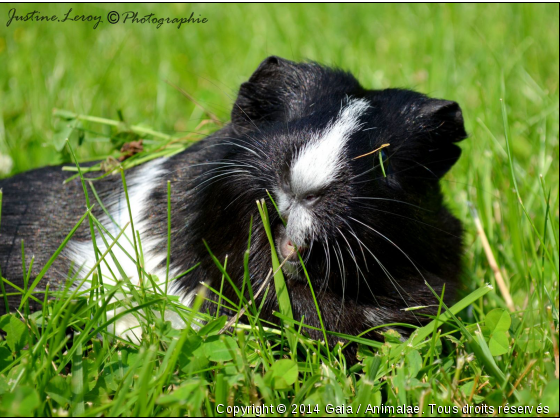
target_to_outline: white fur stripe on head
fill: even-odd
[[[330,123],[324,131],[315,135],[296,156],[291,168],[291,189],[297,195],[315,191],[328,185],[337,177],[342,161],[342,153],[349,137],[361,127],[359,119],[369,106],[368,102],[363,99],[353,99],[342,109],[335,120]]]

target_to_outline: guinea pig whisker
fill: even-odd
[[[312,237],[310,241],[309,249],[307,250],[305,254],[305,258],[303,258],[303,260],[304,266],[309,261],[310,257],[313,247],[314,241],[314,237]]]
[[[399,200],[379,197],[352,197],[352,199],[359,200],[374,200],[389,201],[396,202],[411,206],[429,212],[433,212],[433,211],[416,205],[414,204]]]
[[[251,124],[253,126],[257,129],[257,131],[261,132],[261,131],[258,126],[249,116],[237,102],[238,101],[234,102],[234,107],[236,107],[238,108],[240,112],[242,112]]]
[[[330,258],[330,251],[329,253],[328,248],[325,243],[326,242],[322,242],[324,254],[325,254],[325,279],[328,279],[330,274],[330,261],[329,256]]]
[[[241,148],[253,154],[259,158],[260,158],[264,157],[260,155],[256,151],[249,148],[233,142],[227,141],[221,143]]]
[[[349,218],[351,219],[373,231],[390,243],[400,251],[409,261],[420,275],[422,279],[426,282],[426,279],[422,273],[414,263],[410,257],[399,247],[395,243],[375,229],[368,225],[352,217]]]
[[[222,159],[218,162],[235,163],[245,165],[249,165],[256,169],[258,169],[257,166],[251,165],[252,162],[254,165],[255,161],[254,160],[250,160],[244,159],[245,160],[231,159]]]
[[[335,239],[335,244],[340,252],[340,254],[339,253],[336,248],[332,247],[338,262],[341,275],[342,283],[342,300],[344,300],[346,287],[346,274],[344,270],[343,256],[337,241]],[[340,255],[340,259],[339,260],[339,255]],[[342,260],[342,264],[341,266],[341,262]]]
[[[208,162],[210,163],[196,165],[196,166],[209,165],[214,165],[215,167],[206,170],[200,174],[196,177],[197,179],[206,176],[211,173],[221,170],[228,170],[232,168],[241,168],[246,167],[256,169],[254,166],[247,164],[223,162]]]
[[[328,253],[327,262],[327,271],[328,275],[323,279],[323,283],[321,287],[321,292],[325,292],[328,285],[328,279],[330,278],[331,262],[331,255],[329,242],[327,238],[325,238],[326,247],[327,255]]]
[[[431,171],[431,170],[424,165],[414,160],[400,157],[399,156],[398,160],[409,161],[415,163],[415,165],[411,165],[399,171],[391,173],[395,175],[404,173],[414,169],[420,166],[430,172],[434,176],[429,178],[410,177],[414,179],[420,179],[437,180],[440,178]],[[366,180],[361,182],[367,182],[367,183],[381,179],[385,178],[384,176],[380,176],[375,178]],[[449,161],[451,159],[444,159],[440,160],[427,162],[429,164]]]
[[[365,268],[366,268],[366,272],[369,272],[369,267],[368,269],[367,261],[362,245],[366,246],[365,245],[358,237],[355,232],[352,228],[350,224],[345,220],[342,217],[338,216],[338,219],[348,226],[350,233],[357,241],[361,251],[364,262]]]
[[[378,259],[368,247],[361,241],[358,238],[354,233],[352,233],[358,242],[363,244],[363,245],[366,249],[373,257],[380,266],[381,266],[380,262]],[[368,282],[367,281],[364,276],[364,282],[366,286],[369,290],[373,298],[378,305],[380,305],[379,304],[376,297],[374,293],[370,287]],[[364,261],[366,261],[365,256],[364,254]],[[359,288],[359,284],[358,282],[358,286]],[[358,292],[359,294],[359,290],[358,288]],[[367,261],[366,264],[367,266]]]
[[[197,189],[201,187],[203,185],[213,180],[215,181],[207,185],[203,188],[198,191],[203,191],[215,183],[220,181],[220,178],[229,177],[238,177],[237,173],[249,174],[248,173],[247,171],[230,171],[230,172],[217,175],[199,184],[192,189]]]
[[[207,180],[208,176],[216,174],[221,174],[230,173],[234,171],[234,169],[248,173],[248,171],[244,169],[235,167],[228,168],[220,167],[219,168],[215,168],[211,170],[207,171],[203,174],[199,175],[195,180]]]
[[[325,284],[329,283],[328,282],[328,278],[330,278],[331,271],[332,267],[331,260],[332,262],[331,255],[331,250],[329,245],[327,241],[327,248],[326,246],[328,256],[327,261],[327,271],[328,275],[325,279]]]
[[[231,172],[235,169],[242,170],[247,173],[248,173],[248,171],[241,168],[242,167],[235,166],[233,167],[220,167],[212,169],[200,175],[197,179],[206,177],[212,174],[220,173],[224,173]]]
[[[262,138],[261,138],[257,136],[256,137],[250,134],[245,135],[249,139],[247,140],[236,137],[230,137],[231,139],[244,142],[244,143],[254,147],[260,151],[264,153],[264,151],[262,148],[257,146],[262,146]]]
[[[379,265],[391,282],[396,291],[398,292],[402,299],[406,302],[406,300],[404,296],[400,293],[399,289],[405,294],[412,298],[414,300],[410,295],[398,282],[395,278],[390,272],[381,262],[377,257],[374,257]],[[408,304],[407,302],[407,306],[409,306]]]
[[[224,209],[225,210],[226,210],[234,203],[241,198],[246,197],[244,196],[249,195],[250,192],[255,192],[259,190],[260,189],[248,188],[243,193],[239,195],[227,205]],[[265,191],[266,193],[266,189],[264,189]]]
[[[344,262],[343,254],[339,244],[337,240],[335,240],[335,243],[338,249],[340,257],[342,264],[341,271],[342,269],[342,278],[343,292],[342,297],[344,300],[344,293],[346,289],[347,274]]]
[[[377,301],[377,299],[374,293],[370,287],[367,280],[364,275],[363,272],[362,273],[360,269],[360,273],[362,276],[363,281],[376,303],[379,305],[379,304]],[[360,295],[359,293],[359,289],[361,282],[360,283],[360,278],[358,277],[357,299]],[[364,262],[367,268],[367,261],[364,256]],[[362,242],[358,240],[357,236],[356,239],[360,242]]]
[[[239,175],[235,174],[220,174],[213,178],[218,178],[211,182],[210,181],[212,180],[207,180],[193,188],[193,190],[199,187],[208,182],[210,182],[209,184],[205,185],[204,186],[204,187],[199,190],[201,192],[218,182],[220,182],[220,178],[224,178],[225,176],[226,182],[230,180],[228,178],[232,179],[231,178],[235,179],[239,177]]]
[[[360,274],[363,276],[364,276],[362,271],[360,268],[355,255],[351,248],[350,244],[345,236],[339,228],[336,228],[346,243],[347,245],[348,252],[350,253],[351,257],[355,263],[356,264],[356,268],[359,274]]]
[[[225,177],[224,185],[226,185],[232,181],[240,180],[244,179],[242,177],[235,174]],[[200,192],[204,191],[208,188],[217,183],[222,182],[220,181],[222,180],[218,179],[206,185],[203,188],[199,190]]]
[[[251,136],[248,136],[248,137],[250,141],[243,139],[244,138],[225,136],[227,137],[223,137],[223,139],[231,140],[231,141],[244,143],[245,144],[250,147],[255,147],[255,149],[261,152],[263,150],[255,146],[259,144],[259,139]]]
[[[212,170],[220,168],[226,169],[224,168],[237,168],[235,167],[242,168],[249,168],[257,170],[260,170],[257,167],[246,162],[238,161],[221,161],[219,165],[215,168],[209,170]]]
[[[240,170],[235,171],[229,170],[226,171],[221,173],[208,179],[207,179],[196,186],[195,188],[198,188],[206,183],[211,181],[217,178],[229,175],[237,174],[238,173],[243,173],[248,174],[248,171]]]
[[[251,143],[242,141],[241,139],[237,139],[228,137],[223,137],[225,138],[221,139],[226,141],[217,142],[209,145],[203,149],[206,150],[213,148],[219,147],[225,145],[230,145],[235,147],[239,147],[250,152],[260,158],[265,158],[266,154],[263,150],[257,147]],[[242,146],[230,140],[238,141],[247,144],[249,147]],[[255,149],[251,149],[252,146]]]
[[[197,164],[190,165],[190,167],[193,167],[204,166],[212,165],[227,166],[225,165],[234,166],[238,165],[243,166],[250,166],[247,162],[236,160],[223,159],[218,161],[205,162]]]
[[[385,274],[405,304],[409,307],[410,306],[405,298],[399,290],[399,288],[407,295],[410,297],[409,293],[404,289],[403,289],[385,266],[381,262],[377,256],[364,244],[364,246],[367,250],[372,256]],[[366,285],[377,303],[377,300],[367,281],[365,281]],[[416,301],[412,296],[411,298],[415,303]],[[356,239],[359,240],[356,235]]]
[[[366,282],[365,276],[360,267],[359,266],[357,259],[351,248],[350,244],[347,239],[339,228],[337,228],[338,231],[346,243],[347,245],[347,249],[356,266],[356,268],[358,276],[358,285],[359,283],[359,279],[360,275]],[[357,294],[356,299],[359,298]]]
[[[441,231],[441,232],[457,238],[461,238],[460,237],[449,232],[432,225],[424,222],[419,221],[419,220],[402,215],[397,213],[384,210],[382,210],[373,206],[363,205],[361,206],[370,210],[377,211],[393,215],[399,217],[407,219],[417,223],[425,225],[437,230]]]
[[[377,167],[373,167],[361,173],[350,178],[348,179],[353,180],[369,173],[375,170],[376,168]],[[370,182],[370,179],[368,179],[364,182]]]
[[[412,159],[401,158],[401,160],[410,161],[416,164],[415,166],[412,166],[412,168],[418,167],[419,166],[425,169],[431,174],[432,174],[434,178],[431,178],[437,180],[441,177],[438,176],[424,164],[418,162]],[[426,162],[426,164],[431,164],[445,162],[452,160],[454,160],[454,158],[448,158],[446,159],[442,159]]]

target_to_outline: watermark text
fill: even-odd
[[[203,24],[208,22],[208,18],[198,15],[193,12],[188,16],[178,17],[160,17],[153,13],[142,15],[135,11],[130,11],[122,12],[112,11],[108,12],[106,16],[90,14],[82,14],[74,12],[72,7],[63,15],[50,15],[42,14],[39,10],[35,10],[28,12],[18,13],[17,8],[13,8],[8,11],[8,18],[6,22],[6,28],[16,22],[38,23],[58,23],[75,22],[90,23],[93,29],[97,29],[99,25],[107,22],[111,24],[143,24],[147,26],[154,26],[157,30],[164,25],[173,25],[178,29],[187,24]]]

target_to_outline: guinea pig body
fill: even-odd
[[[395,89],[376,91],[363,89],[352,75],[311,63],[297,63],[269,56],[242,87],[232,110],[232,123],[182,153],[166,159],[158,159],[126,173],[134,227],[141,235],[145,270],[165,279],[167,236],[167,181],[171,181],[171,278],[200,263],[198,267],[176,280],[171,290],[184,296],[183,303],[190,304],[201,281],[219,290],[222,276],[209,254],[208,247],[219,261],[227,260],[227,272],[240,289],[243,281],[245,254],[251,229],[248,267],[253,291],[259,288],[271,268],[271,249],[254,202],[265,198],[278,256],[287,260],[283,268],[295,318],[313,326],[320,326],[311,292],[297,253],[301,256],[315,292],[326,330],[356,335],[372,327],[395,322],[418,324],[423,321],[408,307],[424,306],[422,313],[434,313],[439,303],[425,283],[439,293],[445,283],[447,297],[453,292],[461,273],[462,224],[445,208],[438,181],[460,157],[460,149],[455,143],[466,138],[460,107],[455,102],[433,99],[412,91]],[[85,205],[79,181],[62,186],[63,175],[59,168],[47,168],[20,175],[0,183],[5,192],[0,239],[0,260],[3,276],[21,282],[21,264],[18,254],[21,238],[36,257],[35,267],[41,268],[72,225],[83,213]],[[96,262],[88,227],[84,224],[41,281],[65,279],[71,265],[82,277]],[[119,177],[94,184],[112,217],[95,211],[114,238],[130,218]],[[132,244],[124,242],[114,253],[128,277],[138,277]],[[278,309],[273,287],[263,302],[262,318],[274,321],[273,311]],[[108,277],[120,277],[114,263],[107,257],[101,267]],[[223,287],[223,295],[237,303],[238,297],[227,281]],[[96,241],[101,253],[107,247],[99,236]],[[211,309],[214,297],[210,295],[203,308]],[[46,181],[52,188],[41,188]]]

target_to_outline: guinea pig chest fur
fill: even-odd
[[[142,242],[143,269],[161,280],[166,278],[168,231],[167,181],[171,186],[171,254],[169,279],[194,267],[169,285],[169,293],[181,295],[183,304],[191,305],[201,283],[220,291],[223,275],[208,251],[223,263],[227,256],[227,273],[240,291],[246,276],[255,292],[265,280],[272,266],[270,245],[255,202],[265,198],[276,250],[284,272],[294,318],[314,327],[321,327],[302,260],[312,285],[326,330],[355,335],[382,324],[401,323],[420,325],[430,319],[421,314],[435,314],[439,303],[427,283],[440,295],[445,284],[445,299],[451,297],[461,274],[462,225],[444,206],[439,181],[462,154],[456,143],[467,137],[459,104],[402,89],[366,90],[350,73],[313,63],[297,63],[271,56],[263,61],[247,82],[242,84],[231,114],[231,123],[183,152],[170,157],[157,159],[126,171],[130,214],[120,174],[109,175],[93,183],[110,217],[97,205],[92,212],[106,229],[103,236],[95,234],[99,255],[107,254],[100,265],[106,286],[127,277],[137,285],[139,273],[130,223],[110,254],[106,248],[131,220]],[[86,210],[81,179],[62,184],[69,174],[57,166],[30,171],[0,182],[4,194],[0,232],[0,265],[2,276],[22,288],[21,240],[25,244],[27,268],[34,254],[30,285]],[[70,276],[76,286],[91,272],[97,262],[87,218],[39,281],[36,290],[61,288]],[[276,322],[277,300],[273,286],[257,298],[261,319]],[[208,289],[202,310],[215,314],[218,297]],[[223,283],[223,299],[239,303],[235,288],[227,281]],[[9,294],[10,307],[18,307],[20,296]],[[312,338],[322,338],[322,332],[307,330]],[[247,277],[245,258],[251,232]],[[422,310],[405,310],[420,305]],[[16,292],[6,284],[7,293]],[[117,335],[125,327],[116,327]]]

